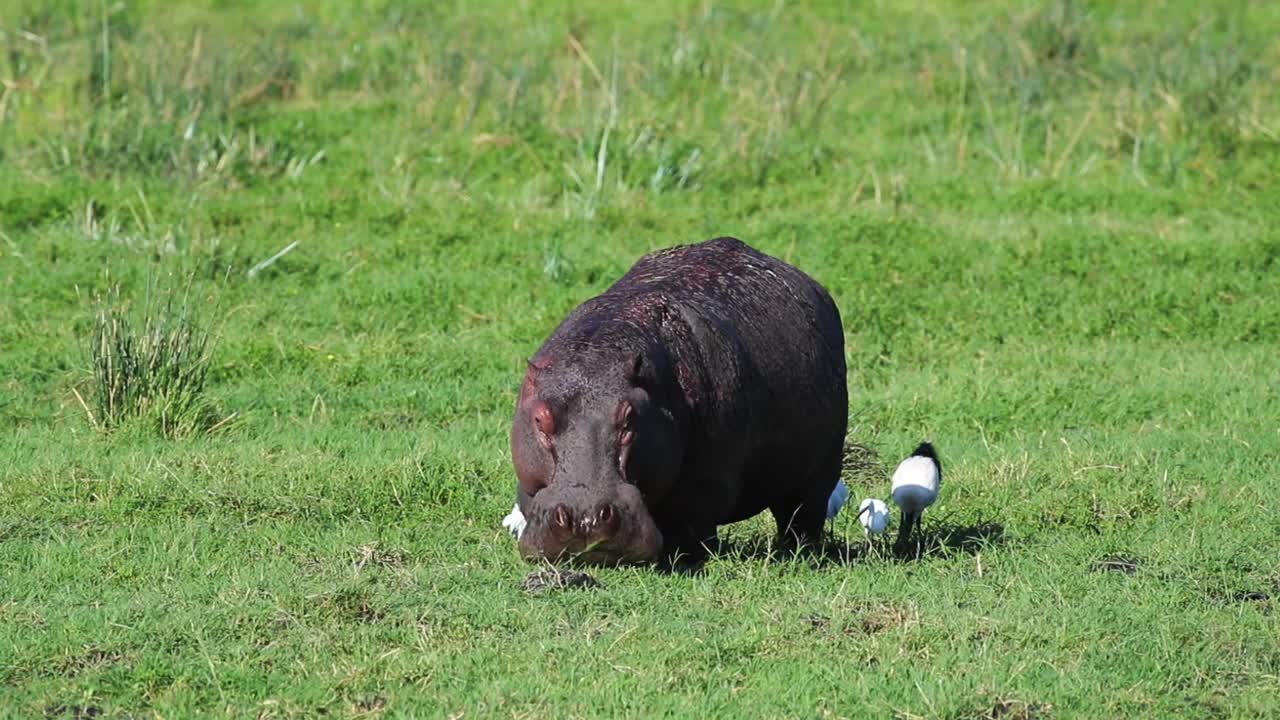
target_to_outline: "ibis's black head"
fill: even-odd
[[[916,456],[930,458],[941,470],[941,465],[934,447],[930,442],[921,442],[912,453],[913,458]]]

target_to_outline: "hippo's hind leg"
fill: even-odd
[[[777,523],[779,544],[786,549],[792,549],[800,545],[814,547],[822,542],[829,498],[839,478],[842,455],[842,445],[833,453],[828,453],[822,461],[813,466],[808,475],[799,485],[799,492],[770,506],[770,511]]]
[[[776,521],[778,530],[777,543],[786,552],[802,546],[814,546],[821,542],[825,516],[825,500],[820,504],[809,497],[799,501],[779,502],[769,508]]]

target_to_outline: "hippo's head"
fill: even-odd
[[[530,561],[570,559],[597,566],[657,561],[664,539],[648,509],[670,489],[678,473],[684,449],[682,423],[657,366],[639,353],[590,353],[567,359],[539,357],[531,361],[519,398],[511,436],[512,455],[519,486],[518,499],[527,524],[519,542],[521,554]]]

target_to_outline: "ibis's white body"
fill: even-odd
[[[912,455],[900,463],[892,476],[892,500],[905,514],[918,515],[936,501],[941,483],[941,475],[938,463],[928,456]]]
[[[881,500],[873,498],[867,498],[862,501],[859,507],[859,521],[867,535],[879,535],[884,533],[892,522],[892,518],[889,507]]]
[[[513,536],[518,539],[524,531],[526,524],[526,519],[520,510],[518,504],[513,506],[511,512],[503,518],[502,525],[510,531]]]

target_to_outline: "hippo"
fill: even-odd
[[[573,309],[531,357],[518,396],[509,442],[517,481],[515,514],[520,515],[519,554],[532,563],[563,560],[598,566],[704,560],[717,542],[717,527],[771,512],[784,548],[820,542],[829,499],[839,477],[849,411],[841,314],[828,292],[806,273],[729,236],[648,253],[604,292]]]

